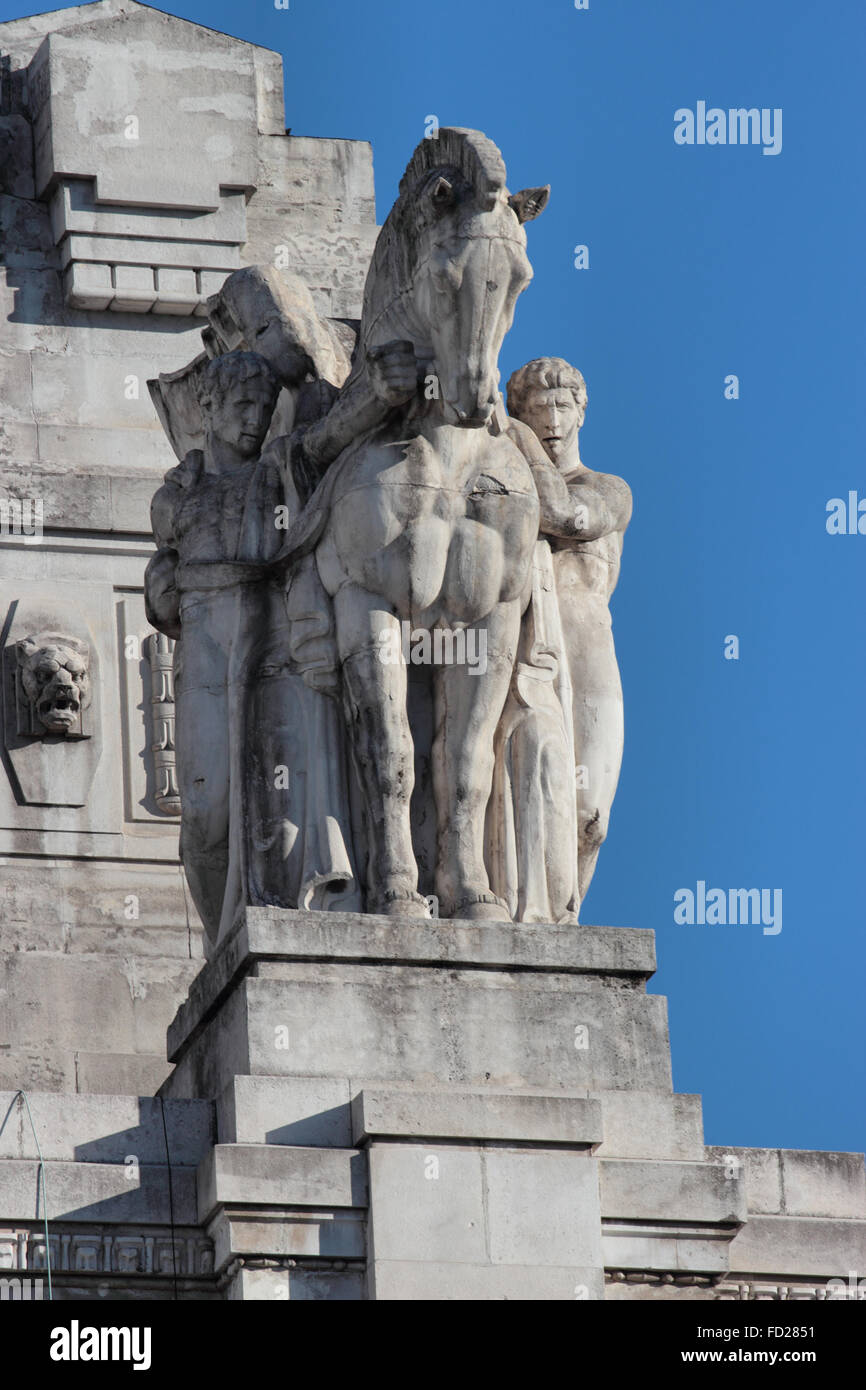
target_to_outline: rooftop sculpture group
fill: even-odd
[[[359,330],[318,318],[304,283],[265,266],[236,270],[210,302],[204,352],[188,369],[151,383],[158,411],[179,459],[152,501],[156,553],[145,576],[149,621],[177,642],[175,653],[177,770],[182,809],[181,855],[211,947],[225,938],[247,904],[388,914],[575,924],[595,866],[618,777],[622,745],[622,697],[608,610],[632,503],[624,481],[586,468],[578,454],[587,393],[581,373],[560,358],[537,358],[511,376],[506,413],[499,390],[498,355],[519,295],[531,279],[524,224],[544,210],[547,188],[509,194],[500,152],[479,132],[444,128],[417,147],[375,248]],[[405,634],[418,646],[407,664]]]

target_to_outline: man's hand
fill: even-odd
[[[173,639],[179,638],[181,634],[179,610],[179,595],[176,588],[176,575],[179,558],[176,550],[166,547],[158,550],[151,558],[145,571],[144,584],[146,617],[150,624]]]
[[[405,403],[415,394],[418,383],[418,370],[413,344],[405,340],[396,340],[371,349],[367,353],[367,368],[371,390],[377,400],[388,407],[394,407]]]

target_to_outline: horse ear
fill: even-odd
[[[453,186],[444,176],[440,176],[431,191],[431,199],[437,211],[442,211],[454,205],[455,199],[455,194]]]
[[[550,185],[526,189],[509,196],[508,202],[521,224],[537,217],[544,209],[549,199],[550,193]]]

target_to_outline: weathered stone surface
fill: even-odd
[[[343,1148],[353,1148],[351,1109],[352,1083],[349,1078],[249,1076],[236,1075],[216,1100],[218,1135],[220,1143],[250,1143]]]
[[[210,1149],[214,1138],[213,1107],[206,1101],[165,1102],[128,1095],[77,1095],[28,1092],[29,1113],[15,1092],[0,1092],[0,1160],[39,1158],[30,1119],[31,1115],[44,1160],[108,1165],[123,1164],[133,1158],[139,1165],[158,1166],[166,1162],[166,1142],[162,1115],[168,1136],[168,1149],[173,1167],[195,1167]]]
[[[866,1267],[866,1221],[797,1217],[754,1216],[750,1218],[732,1243],[729,1256],[731,1270],[747,1274],[780,1276],[788,1273],[825,1279],[837,1278],[847,1280],[852,1270],[860,1280]]]
[[[728,1271],[731,1243],[736,1233],[736,1227],[685,1223],[678,1227],[676,1220],[660,1222],[622,1223],[605,1219],[602,1228],[604,1260],[606,1269],[638,1271],[654,1270],[669,1274],[689,1272],[717,1276]]]
[[[231,1301],[357,1301],[364,1298],[365,1280],[363,1269],[345,1269],[341,1260],[334,1269],[324,1269],[318,1260],[313,1267],[298,1268],[296,1262],[291,1261],[292,1268],[240,1269],[225,1295]]]
[[[426,1262],[387,1261],[377,1267],[375,1298],[379,1301],[550,1301],[598,1300],[604,1297],[603,1272],[594,1268],[510,1267],[506,1265],[434,1264]]]
[[[602,1136],[602,1109],[597,1101],[539,1095],[517,1095],[491,1092],[429,1091],[365,1088],[352,1101],[353,1138],[356,1145],[383,1137],[514,1141],[589,1147],[598,1144]]]
[[[270,1208],[243,1207],[235,1210],[228,1206],[207,1227],[214,1240],[216,1270],[222,1269],[233,1259],[278,1259],[299,1258],[364,1261],[366,1257],[366,1229],[364,1210],[341,1208],[328,1211],[318,1211],[307,1207],[293,1212]]]
[[[600,1185],[602,1212],[605,1218],[640,1220],[667,1220],[672,1212],[681,1221],[741,1224],[746,1218],[745,1183],[741,1172],[730,1178],[722,1164],[651,1161],[605,1160],[600,1163]]]
[[[306,914],[261,909],[248,911],[246,923],[204,971],[169,1033],[169,1057],[178,1064],[165,1094],[218,1096],[236,1074],[363,1078],[364,1083],[412,1081],[422,1087],[446,1083],[519,1090],[530,1088],[670,1090],[665,1001],[628,986],[642,984],[647,957],[639,935],[596,929],[538,931],[538,943],[549,942],[545,968],[504,968],[509,958],[515,965],[529,948],[524,927],[453,922],[405,925],[357,915],[340,937],[340,913]],[[598,968],[608,946],[613,980]],[[256,976],[244,975],[255,960]]]
[[[198,1205],[200,1222],[208,1220],[217,1206],[250,1205],[304,1207],[364,1207],[367,1203],[366,1167],[362,1154],[352,1150],[293,1148],[268,1145],[218,1145],[213,1147],[200,1166],[198,1174]]]
[[[654,933],[635,929],[594,927],[576,932],[570,929],[456,921],[405,922],[372,914],[340,913],[309,913],[261,907],[248,909],[242,922],[221,951],[196,980],[187,1003],[180,1009],[168,1036],[169,1057],[174,1058],[182,1044],[199,1028],[227,987],[266,961],[344,961],[347,965],[379,962],[393,966],[480,967],[490,972],[524,972],[608,976],[625,986],[640,988],[655,970]]]
[[[575,1285],[590,1283],[596,1291],[601,1274],[597,1169],[594,1161],[578,1155],[540,1150],[485,1149],[373,1143],[369,1151],[370,1173],[372,1289],[376,1299],[406,1296],[397,1292],[396,1273],[407,1266],[412,1269],[412,1298],[462,1298],[533,1297],[533,1288],[554,1286],[560,1291],[546,1296],[575,1299]],[[573,1270],[570,1286],[553,1271]],[[475,1292],[466,1294],[467,1283]]]
[[[793,1150],[725,1149],[715,1147],[706,1150],[709,1161],[730,1163],[732,1156],[744,1169],[749,1213],[775,1215],[866,1219],[866,1168],[860,1154]]]
[[[170,1220],[168,1168],[164,1165],[143,1165],[134,1170],[126,1164],[75,1162],[45,1162],[46,1190],[50,1196],[50,1219],[84,1223],[105,1221],[146,1225],[165,1225]],[[7,1159],[2,1164],[2,1217],[5,1222],[42,1218],[38,1161]],[[196,1225],[195,1175],[190,1168],[172,1171],[171,1180],[175,1222],[185,1225]]]
[[[596,1152],[599,1158],[635,1158],[703,1161],[706,1151],[704,1147],[701,1097],[692,1095],[638,1092],[631,1090],[601,1092],[597,1096],[602,1108],[604,1136]]]
[[[49,806],[3,774],[0,782],[0,1268],[38,1270],[44,1262],[35,1142],[16,1092],[26,1086],[45,1158],[58,1297],[170,1298],[176,1267],[181,1298],[324,1299],[813,1298],[866,1261],[866,1185],[859,1155],[703,1148],[699,1098],[672,1095],[664,1001],[643,992],[655,965],[651,933],[573,927],[574,830],[584,894],[607,822],[619,762],[620,692],[606,612],[629,506],[624,483],[583,468],[576,443],[585,401],[578,373],[557,359],[539,359],[519,373],[508,419],[493,380],[500,332],[525,274],[522,224],[543,208],[546,189],[507,195],[499,152],[475,132],[446,131],[419,146],[361,303],[376,236],[371,151],[365,143],[285,136],[280,56],[124,0],[101,2],[0,25],[4,113],[0,118],[0,400],[0,495],[7,505],[39,500],[45,535],[3,535],[0,556],[7,642],[45,632],[77,634],[57,618],[64,598],[86,609],[89,676],[104,747],[84,800]],[[153,792],[152,672],[141,656],[151,493],[173,458],[143,385],[156,371],[175,384],[203,354],[258,348],[281,382],[269,439],[295,436],[273,467],[282,479],[298,467],[300,504],[328,463],[361,435],[374,475],[377,448],[410,435],[423,454],[448,430],[465,467],[435,518],[392,488],[365,512],[357,490],[320,495],[292,542],[317,549],[338,614],[339,660],[356,713],[388,711],[362,788],[368,805],[400,813],[373,843],[369,905],[383,913],[253,910],[198,979],[170,1034],[178,1069],[169,1079],[163,1033],[201,964],[200,925],[177,863],[177,826],[162,822]],[[486,675],[442,681],[450,731],[476,704],[492,730],[499,651],[490,621],[507,603],[500,560],[533,584],[528,615],[508,647],[508,719],[499,716],[499,769],[516,749],[509,776],[493,784],[496,809],[526,811],[518,866],[502,816],[486,852],[494,903],[478,869],[483,757],[458,767],[421,727],[418,671],[405,692],[400,664],[358,672],[382,625],[480,620],[491,641]],[[464,235],[471,214],[507,274],[489,275],[469,245],[453,313],[427,313],[422,250],[449,224]],[[384,616],[351,605],[395,533],[428,559],[439,545],[449,583],[421,603],[429,575],[392,556],[372,577]],[[396,708],[441,781],[407,831]],[[413,855],[422,891],[483,918],[509,914],[525,921],[430,921],[414,890]],[[536,497],[539,523],[525,530],[490,509],[528,509]],[[447,786],[438,865],[428,811]],[[567,835],[570,769],[588,769]],[[244,719],[255,730],[275,728],[272,709],[254,707]],[[557,806],[560,830],[548,831],[540,785]],[[435,376],[439,403],[423,406],[417,383]],[[484,305],[490,333],[476,341],[472,308]],[[558,595],[560,624],[548,625],[543,593]],[[12,631],[8,619],[30,608],[41,622]],[[470,532],[481,563],[455,563]],[[296,616],[325,612],[296,591]],[[69,766],[42,787],[69,792]],[[205,727],[208,778],[218,742]],[[396,530],[377,534],[382,501]],[[555,653],[557,671],[534,660],[539,650]],[[324,742],[305,725],[305,754]],[[236,561],[232,548],[193,558]],[[504,553],[480,554],[492,535]],[[159,699],[162,734],[172,715]]]

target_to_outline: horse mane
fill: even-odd
[[[381,316],[412,289],[419,220],[418,195],[435,172],[468,185],[473,189],[476,207],[483,211],[492,210],[506,186],[506,168],[498,147],[479,130],[443,126],[436,137],[422,139],[413,154],[400,181],[398,197],[379,233],[366,280],[358,347],[353,377],[361,370],[368,338]],[[422,209],[422,216],[432,216],[433,212]]]
[[[502,156],[497,146],[481,132],[462,128],[442,127],[435,138],[423,139],[416,148],[400,182],[398,204],[400,199],[411,196],[419,181],[435,169],[449,167],[458,170],[476,190],[485,208],[492,209],[499,191],[505,187],[506,171]]]

